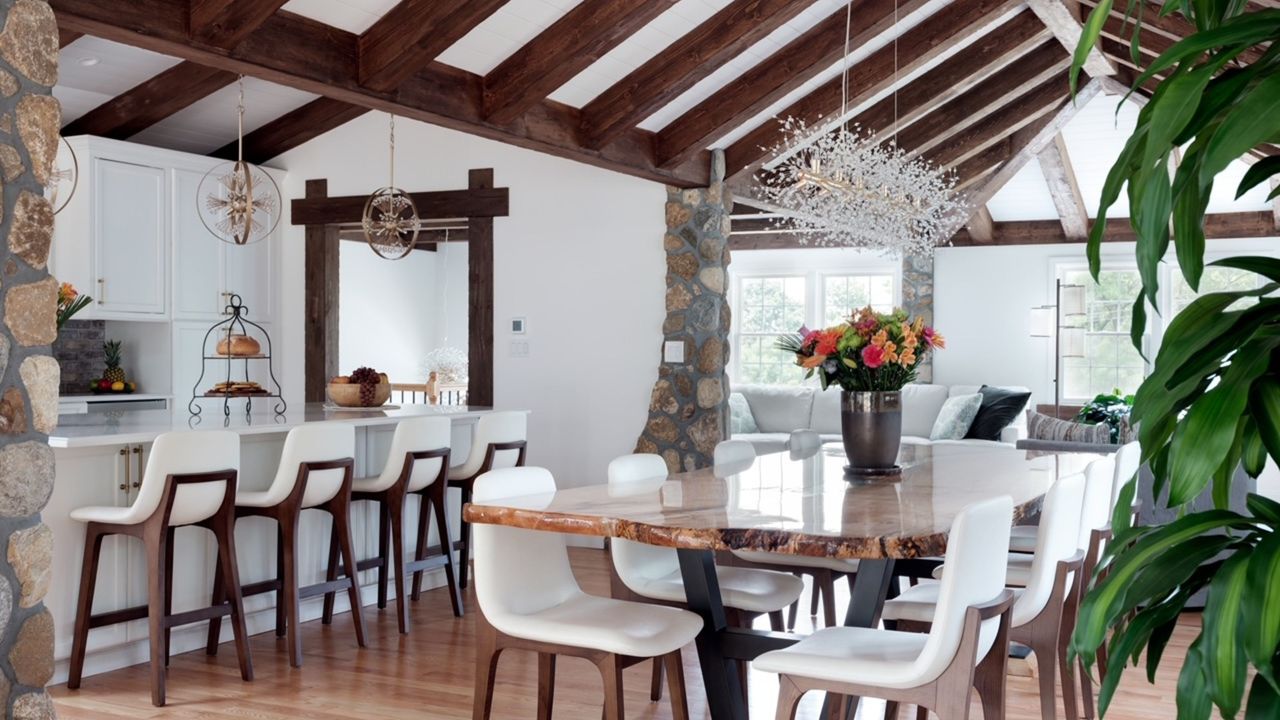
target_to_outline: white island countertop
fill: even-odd
[[[245,435],[279,434],[303,424],[327,421],[347,422],[357,426],[393,425],[403,418],[426,416],[445,416],[456,422],[474,422],[479,416],[493,412],[493,408],[472,406],[440,406],[407,404],[395,409],[326,409],[322,403],[310,403],[280,415],[269,412],[246,413],[233,411],[229,417],[223,415],[220,408],[206,408],[202,416],[193,416],[185,409],[126,411],[115,413],[73,414],[60,416],[58,427],[49,435],[48,444],[55,448],[76,448],[151,442],[160,434],[178,430],[230,430]]]

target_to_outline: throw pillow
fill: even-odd
[[[982,397],[982,403],[977,415],[965,438],[999,441],[1001,433],[1024,409],[1031,395],[1029,391],[983,385],[979,391]]]
[[[945,401],[934,424],[930,436],[930,440],[957,440],[965,438],[966,434],[977,415],[982,404],[983,397],[979,392],[968,395],[960,395],[949,398]]]
[[[1027,410],[1028,436],[1033,439],[1101,444],[1111,444],[1110,426],[1104,424],[1089,425],[1062,420],[1038,413],[1033,410]]]
[[[757,425],[747,400],[743,394],[734,392],[730,394],[728,402],[730,414],[730,430],[733,435],[759,432]]]

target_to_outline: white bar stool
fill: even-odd
[[[149,621],[151,700],[156,707],[165,705],[165,679],[171,628],[230,615],[242,680],[252,680],[253,672],[247,639],[234,542],[234,506],[240,459],[239,435],[228,431],[168,432],[156,437],[135,501],[128,507],[85,507],[74,510],[70,518],[86,523],[84,556],[67,686],[72,689],[80,688],[89,629],[145,618]],[[173,551],[175,527],[196,526],[212,530],[218,544],[215,582],[224,581],[231,589],[222,597],[215,597],[211,607],[174,614],[172,610]],[[130,535],[144,542],[149,580],[147,605],[94,615],[92,610],[102,539],[110,535]]]
[[[444,568],[454,615],[461,618],[463,609],[455,576],[445,508],[451,422],[447,417],[417,417],[399,421],[393,434],[388,460],[380,475],[355,479],[352,484],[352,501],[371,501],[379,504],[379,548],[377,556],[357,562],[357,571],[378,569],[378,608],[386,608],[390,571],[394,568],[396,580],[396,605],[398,629],[401,634],[408,634],[407,578],[412,575],[412,600],[419,600],[422,572],[440,567]],[[407,561],[404,546],[404,519],[406,502],[409,496],[417,496],[420,502],[417,542],[414,558]],[[441,555],[427,558],[427,534],[433,510]],[[338,543],[331,543],[328,565],[328,580],[336,580],[338,567]],[[329,624],[332,618],[335,594],[331,592],[325,595],[323,622]]]
[[[459,563],[460,587],[465,589],[468,585],[471,531],[469,525],[461,516],[461,508],[471,501],[474,483],[479,476],[494,469],[524,466],[526,461],[527,441],[527,415],[523,412],[505,411],[481,415],[473,431],[470,450],[466,460],[460,465],[449,469],[449,486],[461,490],[460,514],[460,540],[453,546],[460,551]]]
[[[290,665],[301,668],[300,600],[344,589],[348,592],[358,646],[366,646],[349,513],[355,448],[355,427],[347,423],[321,422],[294,427],[287,434],[278,470],[270,486],[265,491],[240,491],[235,498],[235,519],[253,516],[271,518],[278,523],[277,578],[241,587],[244,596],[276,592],[276,636],[287,636]],[[308,509],[327,511],[333,518],[333,542],[339,545],[346,577],[340,580],[332,580],[301,588],[298,579],[298,534],[301,512]],[[216,618],[210,622],[207,653],[216,655],[221,622]],[[224,591],[223,585],[215,582],[214,597],[216,602]]]

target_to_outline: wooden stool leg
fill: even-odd
[[[887,701],[884,716],[884,720],[897,720],[899,713],[899,703],[895,701]]]
[[[795,720],[798,705],[804,693],[789,676],[783,675],[780,679],[777,708],[775,716],[776,720]]]
[[[167,533],[164,558],[164,570],[166,579],[164,605],[164,614],[167,618],[172,612],[173,577],[175,528],[169,527]],[[171,628],[166,624],[164,630],[164,664],[166,668],[170,665],[171,643]]]
[[[624,720],[624,704],[622,680],[622,665],[619,657],[615,654],[608,654],[599,662],[598,666],[602,675],[604,687],[604,720]]]
[[[385,498],[379,503],[378,554],[380,561],[377,573],[377,607],[384,610],[387,606],[390,566],[388,561],[389,553],[389,534],[391,533],[390,512],[389,504]],[[397,572],[397,577],[402,573]],[[402,627],[401,632],[405,632]]]
[[[211,607],[219,606],[225,602],[226,593],[223,574],[223,564],[220,559],[215,561],[213,584],[210,603]],[[206,649],[206,654],[210,656],[216,656],[220,642],[221,618],[215,617],[210,620],[207,632]],[[222,538],[218,536],[219,552],[221,552]]]
[[[1057,658],[1056,648],[1047,642],[1033,647],[1032,650],[1036,657],[1038,668],[1040,701],[1042,720],[1056,720],[1056,708],[1055,679],[1058,673],[1055,665]]]
[[[218,547],[217,577],[223,579],[225,602],[230,605],[230,615],[233,634],[242,680],[250,682],[253,678],[253,672],[244,613],[243,601],[234,540],[234,520],[233,511],[226,518],[214,518],[212,527]]]
[[[677,650],[661,658],[664,665],[665,665],[671,699],[673,720],[690,720],[681,652]]]
[[[825,572],[820,576],[820,580],[822,596],[824,621],[826,627],[836,627],[838,624],[836,617],[836,607],[834,591],[834,580],[833,575],[829,572]]]
[[[358,646],[367,647],[364,628],[356,563],[350,520],[350,495],[344,496],[340,494],[330,504],[335,522],[345,572],[349,580],[348,591],[352,618]]]
[[[278,587],[276,593],[276,618],[275,633],[277,637],[286,637],[286,606],[284,600],[284,582],[285,576],[284,572],[285,564],[284,554],[285,550],[284,529],[283,520],[277,523],[277,579]]]
[[[476,656],[475,677],[473,693],[473,720],[489,720],[492,706],[494,684],[500,652],[496,644],[496,631],[482,618],[477,622],[476,637]]]
[[[383,507],[388,507],[389,530],[391,537],[392,551],[391,562],[387,562],[384,555],[384,564],[381,570],[388,573],[392,565],[395,570],[396,594],[395,599],[398,629],[401,634],[408,634],[408,598],[406,597],[409,586],[405,571],[406,561],[404,543],[404,494],[400,493],[398,497],[390,497]]]
[[[810,606],[810,616],[816,618],[818,614],[821,588],[821,572],[815,572],[813,576],[813,581],[811,589]]]
[[[415,550],[415,561],[425,560],[427,556],[427,540],[431,506],[435,506],[437,516],[443,516],[442,508],[443,502],[436,504],[424,492],[417,494],[420,500],[417,530],[417,544]],[[422,579],[425,571],[419,570],[413,573],[411,598],[414,602],[420,599]],[[441,548],[449,560],[446,571],[452,575],[452,559],[453,555],[447,534],[442,535]],[[437,518],[438,527],[444,527]]]
[[[446,496],[444,482],[437,482],[439,488],[431,488],[432,493],[428,501],[425,495],[422,507],[422,520],[420,545],[425,558],[425,530],[427,522],[427,503],[429,502],[434,514],[440,546],[445,554],[445,571],[447,587],[455,617],[462,617],[464,613],[463,603],[452,552],[445,500]],[[415,576],[415,593],[418,586],[419,576]]]
[[[650,700],[656,702],[661,700],[663,692],[664,670],[663,664],[659,658],[654,658],[651,676],[651,685]]]
[[[94,523],[89,523],[86,528],[84,552],[81,571],[81,577],[73,636],[67,685],[71,689],[79,688],[81,682],[93,601],[96,588],[96,581],[103,535]]]
[[[147,528],[144,540],[148,569],[148,611],[151,693],[153,705],[160,707],[165,705],[165,660],[164,656],[165,602],[168,584],[164,569],[164,557],[167,550],[167,528],[155,526]]]
[[[538,691],[537,714],[538,720],[551,720],[554,701],[554,691],[556,664],[556,656],[551,653],[538,653]]]
[[[286,641],[291,666],[297,668],[302,667],[302,656],[300,630],[299,582],[297,572],[297,544],[298,520],[297,513],[293,512],[280,517],[283,535],[283,549],[282,568],[283,580],[278,602],[284,606],[284,617]]]
[[[769,613],[770,624],[773,631],[781,632],[785,630],[785,623],[782,610],[778,610]]]
[[[326,581],[331,582],[337,579],[339,562],[339,530],[335,515],[331,528],[327,565],[326,569]],[[324,594],[322,613],[322,624],[327,625],[331,624],[334,611],[335,591],[331,591]]]
[[[459,586],[463,589],[468,588],[469,566],[471,539],[471,526],[465,519],[461,519],[460,532],[461,549],[459,555],[460,566],[459,571]],[[471,502],[471,491],[470,484],[462,488],[462,494],[460,508]]]

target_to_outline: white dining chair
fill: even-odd
[[[582,591],[574,575],[563,535],[482,523],[474,525],[476,597],[479,605],[473,719],[486,720],[491,712],[495,676],[499,654],[506,649],[522,649],[539,653],[539,718],[550,718],[553,702],[556,655],[582,657],[596,665],[605,681],[605,720],[623,720],[622,669],[650,658],[661,658],[666,665],[674,717],[687,720],[688,716],[680,649],[694,640],[704,624],[700,616],[679,608],[594,596]],[[475,504],[499,503],[505,498],[521,498],[520,507],[528,509],[553,496],[557,486],[550,472],[534,466],[493,470],[476,479],[472,498]]]
[[[152,703],[158,707],[166,704],[166,676],[172,627],[230,615],[242,680],[253,680],[234,540],[234,507],[240,462],[239,434],[227,431],[185,431],[160,434],[154,442],[134,500],[129,507],[88,506],[71,511],[70,518],[86,524],[84,555],[67,682],[68,689],[80,688],[89,630],[138,619],[148,619]],[[175,528],[193,525],[211,530],[217,542],[214,576],[224,578],[229,592],[215,598],[208,609],[172,614]],[[127,535],[141,539],[150,572],[146,605],[95,615],[92,611],[103,539],[112,535]]]
[[[471,501],[474,481],[481,475],[494,469],[525,466],[527,449],[527,414],[519,411],[504,411],[481,415],[472,431],[470,450],[465,460],[460,465],[450,468],[448,486],[461,490],[461,499],[459,505],[459,540],[453,547],[459,551],[459,586],[465,589],[468,585],[471,548],[471,536],[469,524],[461,516],[462,508]]]
[[[428,416],[402,419],[395,427],[386,464],[379,475],[354,479],[352,485],[352,502],[366,501],[376,503],[379,509],[378,548],[374,556],[357,562],[357,571],[377,569],[377,606],[381,609],[387,607],[389,578],[393,570],[396,580],[395,599],[398,629],[401,634],[408,634],[408,596],[415,600],[420,597],[422,575],[425,570],[443,566],[454,616],[462,617],[463,609],[451,553],[445,500],[452,425],[449,418]],[[419,503],[417,542],[414,559],[407,559],[404,545],[406,505],[410,496],[417,496]],[[428,529],[433,515],[442,556],[428,559],[426,555]],[[326,595],[322,616],[324,623],[331,623],[334,595]],[[331,544],[329,560],[330,579],[334,579],[338,561],[336,545]],[[411,593],[407,582],[411,575],[413,580]]]
[[[761,654],[754,662],[756,669],[781,675],[777,720],[791,720],[805,691],[823,690],[840,696],[831,717],[844,717],[846,697],[881,697],[893,703],[911,703],[934,710],[943,720],[968,717],[969,700],[974,689],[978,691],[987,720],[993,718],[990,708],[1003,708],[1012,593],[1005,588],[1003,558],[1007,552],[1008,534],[1012,521],[1012,500],[1006,496],[975,503],[962,510],[952,523],[944,565],[946,572],[934,592],[935,605],[928,634],[871,628],[835,627],[822,629],[790,647]]]
[[[1010,616],[1010,639],[1031,648],[1038,661],[1041,709],[1044,720],[1055,720],[1057,665],[1063,646],[1062,621],[1072,574],[1080,571],[1084,555],[1079,549],[1079,533],[1085,482],[1083,473],[1062,477],[1050,488],[1044,499],[1038,543],[1026,584],[1014,590],[1015,599]],[[886,602],[882,614],[882,620],[895,622],[900,630],[922,630],[932,623],[940,598],[940,583],[926,583],[909,588],[896,598]],[[1007,553],[996,560],[1007,579]],[[951,571],[944,564],[937,574],[944,580]],[[1068,705],[1068,718],[1074,718],[1074,706]]]

